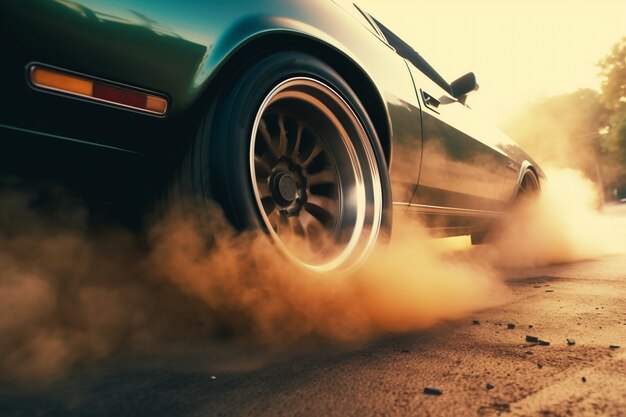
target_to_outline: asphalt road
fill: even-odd
[[[50,384],[32,384],[27,387],[3,383],[0,393],[0,416],[400,416],[488,416],[503,415],[546,416],[626,416],[626,256],[612,256],[597,260],[525,270],[508,271],[507,287],[512,300],[502,306],[478,312],[458,321],[447,322],[429,330],[383,338],[360,345],[302,347],[280,352],[229,343],[160,355],[121,355],[75,369],[65,378]],[[525,340],[528,335],[550,342],[549,346],[536,345]],[[428,395],[423,392],[426,387],[441,389],[442,395]],[[626,209],[617,206],[609,213],[626,217]],[[576,343],[568,346],[567,338]]]

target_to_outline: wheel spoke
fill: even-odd
[[[272,169],[270,165],[260,156],[255,154],[254,159],[255,168],[256,172],[255,173],[257,178],[260,177],[268,177],[272,174]]]
[[[326,228],[330,228],[334,222],[335,218],[332,208],[328,207],[323,207],[324,204],[317,200],[317,204],[312,203],[308,202],[304,205],[304,209],[316,219],[320,223]]]
[[[315,174],[307,176],[307,184],[310,186],[324,184],[333,184],[337,181],[334,172],[330,169],[325,169],[325,170]]]
[[[305,168],[324,150],[320,143],[316,143],[315,146],[307,158],[301,165],[304,169]]]
[[[330,235],[326,226],[315,217],[308,213],[303,211],[299,217],[304,230],[306,234],[306,238],[309,248],[316,252],[322,249],[325,243],[331,244],[332,240]]]
[[[306,231],[298,216],[292,216],[288,218],[288,219],[291,230],[294,236],[298,236],[302,238],[306,238]]]
[[[271,214],[268,215],[268,219],[271,226],[275,233],[278,234],[279,230],[279,226],[280,220],[278,211],[274,210]]]
[[[319,224],[319,220],[310,214],[305,210],[301,210],[298,216],[300,222],[305,230],[308,229],[311,224]]]
[[[310,194],[308,198],[308,204],[316,206],[324,210],[330,214],[337,213],[338,201],[325,196],[314,195]]]
[[[295,161],[298,155],[299,155],[299,151],[303,132],[304,128],[302,124],[299,121],[296,136],[296,140],[292,153],[291,158]]]
[[[256,183],[257,189],[261,198],[270,197],[271,197],[271,192],[267,180],[261,179],[257,179]]]
[[[278,151],[280,156],[288,154],[287,153],[287,132],[285,127],[284,116],[283,114],[280,114],[278,118],[278,123],[280,132],[279,141],[279,147]]]
[[[276,148],[274,144],[266,123],[264,119],[261,119],[258,130],[272,156],[276,159],[280,159],[280,154],[278,149]]]
[[[268,196],[261,198],[261,201],[263,209],[264,210],[266,215],[268,216],[273,212],[276,207],[276,205],[272,197],[271,196]]]
[[[267,152],[267,151],[262,154],[261,159],[265,164],[269,166],[273,166],[275,164],[279,161],[271,152]]]
[[[290,227],[287,216],[286,216],[280,212],[277,212],[278,226],[277,234],[281,235],[281,239],[287,238],[290,234]]]

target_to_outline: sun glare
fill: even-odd
[[[414,1],[392,0],[366,0],[358,2],[362,7],[406,40],[450,82],[468,71],[475,71],[481,90],[470,99],[469,104],[493,122],[501,124],[531,101],[555,94],[559,94],[586,87],[599,88],[598,69],[595,65],[626,32],[626,2],[613,0],[579,1],[501,1],[485,0],[471,1],[437,0]]]

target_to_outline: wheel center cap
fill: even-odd
[[[279,204],[284,205],[288,205],[296,199],[298,190],[296,181],[290,174],[283,172],[277,172],[270,181],[273,195]]]
[[[278,186],[281,196],[286,200],[291,202],[295,199],[297,190],[296,183],[294,179],[289,175],[283,175],[279,180]]]

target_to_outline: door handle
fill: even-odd
[[[422,91],[422,95],[424,103],[428,106],[432,108],[436,108],[440,106],[440,101],[436,99],[432,96],[426,92]]]
[[[422,92],[421,90],[423,100],[426,106],[431,108],[432,109],[437,109],[441,103],[440,102],[440,101],[435,98],[422,90]]]

